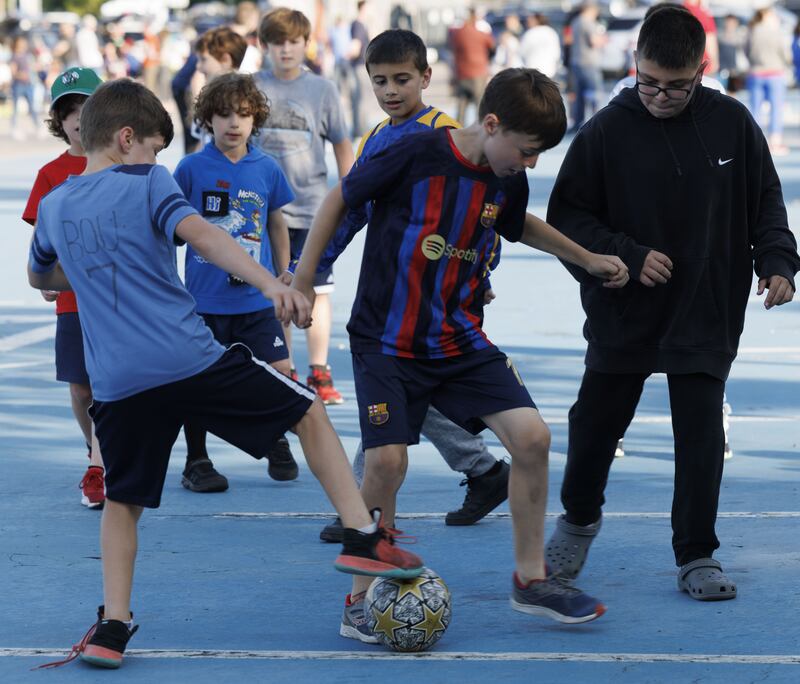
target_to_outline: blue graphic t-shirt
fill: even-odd
[[[176,227],[184,218],[196,214],[167,170],[159,165],[117,165],[89,175],[73,176],[42,198],[30,254],[30,265],[35,272],[48,272],[59,261],[78,299],[87,368],[94,397],[102,401],[113,401],[195,375],[215,363],[224,352],[195,310],[195,302],[180,280],[176,266]]]
[[[294,195],[277,163],[258,150],[248,146],[248,154],[236,163],[230,162],[211,141],[200,151],[181,160],[174,174],[175,179],[192,206],[200,212],[205,219],[225,230],[237,241],[250,256],[274,274],[273,256],[266,227],[269,213],[293,201]],[[264,297],[259,290],[233,277],[204,259],[187,245],[185,275],[187,288],[197,301],[197,310],[202,313],[219,314],[233,314],[250,313],[272,307],[272,302]]]

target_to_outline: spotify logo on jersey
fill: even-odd
[[[477,263],[477,250],[473,249],[457,249],[453,244],[448,244],[444,238],[437,234],[432,234],[423,239],[421,246],[421,251],[427,259],[434,261],[441,259],[442,257],[451,258],[455,258],[473,263]]]
[[[426,237],[422,242],[421,248],[424,255],[431,260],[439,260],[443,255],[447,244],[444,238],[437,234],[433,234]]]

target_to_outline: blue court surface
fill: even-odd
[[[652,377],[626,439],[626,456],[615,462],[607,494],[606,519],[580,583],[607,604],[609,612],[598,621],[574,627],[516,613],[508,605],[512,569],[511,524],[506,506],[472,528],[447,528],[443,512],[459,507],[465,491],[428,442],[411,449],[409,474],[399,499],[400,527],[420,540],[414,549],[448,582],[454,602],[451,628],[431,651],[417,655],[396,654],[337,636],[348,578],[331,567],[338,548],[318,542],[318,533],[332,511],[303,462],[299,480],[286,484],[268,479],[265,461],[254,461],[219,441],[210,442],[210,455],[232,485],[226,494],[191,494],[179,485],[185,447],[181,437],[176,445],[161,509],[143,514],[133,607],[139,628],[121,670],[111,674],[76,662],[52,671],[31,672],[29,668],[62,657],[91,624],[102,595],[98,534],[99,513],[80,507],[77,485],[85,469],[85,450],[69,407],[67,386],[54,381],[52,312],[23,281],[28,230],[18,218],[36,169],[60,151],[57,145],[13,150],[0,171],[0,208],[5,232],[0,264],[0,421],[3,461],[0,506],[0,681],[5,682],[384,682],[717,682],[800,682],[800,543],[797,531],[800,520],[800,303],[765,312],[754,290],[740,352],[727,388],[733,458],[726,462],[718,526],[722,546],[716,555],[740,588],[736,601],[700,604],[676,590],[669,524],[673,470],[672,442],[665,378]],[[512,357],[553,431],[547,534],[559,510],[558,493],[565,457],[567,412],[576,395],[583,366],[582,318],[576,284],[554,258],[508,244],[493,282],[498,298],[487,311],[486,332]],[[329,412],[350,455],[359,437],[345,326],[363,242],[359,238],[338,264],[331,366],[347,401]],[[534,210],[541,212],[564,146],[544,156],[532,176]],[[800,152],[779,161],[791,218],[799,226]],[[493,436],[486,435],[494,454],[505,455]],[[174,150],[162,160],[172,167]]]

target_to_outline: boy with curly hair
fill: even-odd
[[[294,194],[278,164],[251,144],[251,135],[263,125],[269,114],[269,104],[249,75],[231,72],[218,75],[201,90],[195,106],[197,124],[213,138],[202,150],[186,157],[179,163],[174,176],[190,203],[207,220],[229,233],[248,254],[274,274],[285,271],[289,260],[289,234],[281,208],[294,199]],[[244,343],[256,357],[288,375],[290,370],[283,328],[275,316],[272,302],[265,299],[258,290],[208,262],[188,246],[186,253],[186,287],[197,302],[197,310],[218,341],[225,345]],[[206,451],[206,431],[190,421],[184,428],[189,453],[182,479],[183,486],[193,491],[206,492],[226,491],[228,480],[215,469]],[[270,449],[268,473],[275,480],[294,480],[299,470],[283,435],[277,447]]]

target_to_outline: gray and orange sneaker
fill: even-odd
[[[349,574],[407,579],[419,576],[424,568],[422,560],[416,555],[396,547],[395,540],[403,537],[401,531],[383,526],[383,519],[380,509],[373,509],[371,513],[378,529],[373,533],[364,533],[352,528],[343,528],[343,550],[334,563],[336,569]]]

